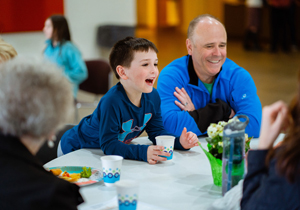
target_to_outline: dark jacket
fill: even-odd
[[[268,168],[267,166],[266,168],[265,161],[268,150],[255,150],[249,151],[248,160],[248,172],[244,180],[243,187],[243,196],[241,202],[241,209],[244,210],[285,210],[296,210],[300,209],[300,176],[297,177],[294,183],[289,183],[286,177],[281,176],[276,169],[276,160],[273,159],[270,163]]]
[[[18,138],[10,136],[5,136],[0,133],[0,170],[1,168],[0,177],[0,209],[11,210],[27,210],[44,209],[42,210],[59,209],[69,210],[77,209],[77,205],[83,202],[83,200],[79,192],[79,187],[66,181],[56,177],[44,169],[42,165],[36,157],[32,155],[26,147],[22,144]]]

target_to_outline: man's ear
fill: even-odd
[[[124,67],[120,65],[119,64],[116,68],[116,70],[120,78],[124,80],[128,79],[128,78],[125,71],[125,67]]]
[[[193,43],[192,42],[190,39],[186,39],[186,47],[189,55],[192,55],[192,47]]]

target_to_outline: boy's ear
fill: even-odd
[[[119,77],[125,80],[128,79],[127,74],[126,76],[125,68],[123,66],[119,65],[116,67],[117,74],[118,72]]]

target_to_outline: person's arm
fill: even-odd
[[[265,159],[268,152],[268,150],[250,150],[248,156],[248,171],[243,183],[243,196],[241,202],[241,209],[251,209],[255,204],[250,201],[256,202],[257,200],[255,201],[251,200],[252,196],[264,198],[264,195],[258,196],[262,192],[258,190],[261,184],[262,177],[266,175],[268,172],[268,170],[265,164]]]
[[[262,124],[259,142],[258,150],[253,150],[249,151],[248,158],[248,172],[244,181],[243,193],[243,197],[241,203],[241,209],[256,209],[253,207],[266,203],[261,199],[265,199],[266,195],[266,188],[274,187],[275,185],[281,183],[274,180],[270,182],[273,186],[269,186],[266,179],[263,183],[262,177],[265,175],[268,175],[268,169],[265,164],[265,159],[269,149],[272,147],[274,142],[278,136],[280,132],[285,126],[286,121],[287,117],[287,106],[283,102],[279,101],[271,105],[264,107],[263,111],[263,115]],[[262,184],[265,184],[265,187],[261,187]]]
[[[61,182],[60,180],[52,184],[51,190],[51,194],[48,198],[51,200],[47,209],[56,209],[73,210],[77,210],[77,206],[82,203],[83,203],[83,199],[80,194],[79,192],[79,188],[77,185],[66,182]]]
[[[188,76],[183,72],[181,74],[181,67],[173,66],[166,66],[161,72],[158,81],[157,85],[157,89],[161,99],[161,112],[165,129],[174,135],[180,136],[182,131],[185,126],[188,131],[192,131],[194,133],[198,136],[203,134],[199,129],[196,123],[191,115],[186,111],[182,111],[174,102],[178,99],[174,95],[175,87],[180,87],[178,88],[185,87],[188,83]],[[188,70],[183,70],[184,71]]]
[[[237,115],[242,114],[247,115],[249,119],[249,123],[245,129],[245,133],[247,133],[249,137],[253,137],[255,138],[259,137],[261,121],[262,113],[262,108],[261,103],[257,94],[257,90],[254,82],[251,76],[247,71],[240,69],[236,69],[237,73],[231,78],[230,82],[232,89],[230,94],[230,98],[227,99],[230,105],[235,111]]]
[[[88,74],[86,65],[83,59],[82,58],[80,51],[72,44],[70,43],[68,43],[65,50],[66,61],[68,64],[66,68],[65,69],[65,74],[71,83],[79,85],[81,83],[88,77]]]
[[[176,136],[167,131],[164,127],[161,114],[161,109],[160,107],[161,101],[156,89],[153,89],[153,93],[151,93],[153,100],[147,102],[147,103],[151,103],[154,108],[155,113],[152,113],[152,116],[147,125],[145,129],[149,137],[149,140],[151,140],[155,146],[156,144],[156,142],[155,137],[161,135],[169,135]],[[180,139],[178,135],[175,139],[174,148],[177,149],[181,150],[185,150],[180,143]]]
[[[232,110],[230,106],[226,103],[220,99],[216,99],[216,103],[210,103],[208,104],[203,108],[198,109],[193,111],[189,111],[189,113],[193,118],[197,124],[198,128],[203,134],[207,129],[209,127],[210,123],[217,123],[220,121],[228,121]]]
[[[184,99],[180,100],[180,99],[176,93],[176,89],[186,86],[182,80],[177,80],[167,73],[162,72],[158,81],[158,89],[162,102],[161,108],[164,121],[164,125],[167,130],[172,133],[178,136],[180,135],[184,127],[185,127],[190,131],[196,134],[197,136],[205,134],[208,127],[211,123],[216,123],[219,121],[228,121],[232,111],[231,107],[226,103],[220,99],[217,99],[215,103],[208,103],[205,107],[197,109],[192,111],[187,110],[182,106],[185,104]],[[193,103],[189,96],[186,96],[190,99],[187,106],[195,107]],[[181,103],[179,104],[178,99]]]
[[[126,159],[138,160],[147,161],[147,152],[149,145],[142,145],[126,144],[119,140],[118,139],[118,135],[120,130],[122,130],[121,112],[125,110],[120,108],[119,104],[121,103],[118,97],[115,97],[111,100],[101,101],[100,107],[98,107],[99,125],[99,141],[100,147],[106,155],[119,155]]]
[[[174,94],[178,100],[179,101],[175,101],[175,103],[181,110],[188,111],[191,116],[193,117],[198,126],[199,130],[203,133],[205,132],[210,124],[211,123],[217,123],[220,121],[227,121],[235,115],[235,113],[233,109],[225,102],[220,99],[216,99],[216,103],[208,103],[205,107],[197,109],[195,109],[195,107],[190,97],[183,87],[180,89],[176,87],[176,92],[175,90]]]

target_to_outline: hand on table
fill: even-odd
[[[288,109],[286,104],[281,101],[279,101],[272,104],[273,105],[266,106],[263,108],[262,119],[261,129],[260,133],[258,149],[268,149],[273,146],[274,141],[275,141],[282,129],[284,129],[286,125]]]
[[[195,146],[198,146],[198,138],[196,134],[192,132],[187,132],[187,128],[186,130],[185,126],[180,137],[180,142],[183,148],[188,149],[189,149]]]
[[[175,103],[181,110],[188,111],[194,111],[195,109],[193,102],[192,103],[191,99],[187,93],[184,88],[179,89],[177,86],[174,93],[175,97],[181,102],[175,101]]]
[[[170,154],[171,153],[160,151],[164,149],[164,146],[159,146],[151,145],[153,146],[149,146],[147,152],[147,160],[149,164],[156,164],[158,160],[159,161],[166,161],[167,159],[163,157],[161,157],[158,155],[165,156],[170,156]]]

